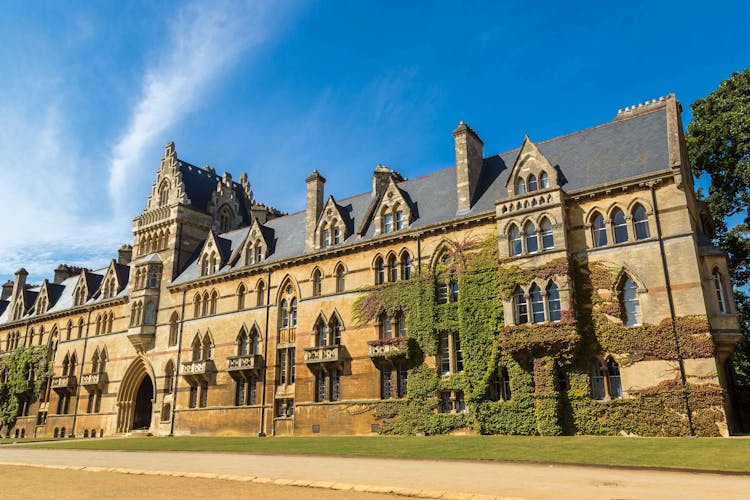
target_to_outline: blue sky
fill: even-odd
[[[453,165],[452,129],[463,119],[481,134],[487,156],[519,146],[525,134],[538,141],[611,120],[619,109],[673,92],[682,102],[689,122],[689,103],[711,92],[725,78],[749,65],[750,41],[746,35],[750,6],[743,2],[457,2],[299,2],[4,2],[0,25],[0,174],[0,196],[5,210],[0,222],[0,279],[5,280],[23,265],[38,283],[62,262],[103,268],[122,243],[132,241],[131,221],[143,208],[166,142],[175,141],[179,157],[197,165],[209,164],[221,172],[248,173],[257,200],[289,212],[304,208],[304,178],[316,167],[328,178],[327,190],[339,198],[368,190],[372,169],[381,162],[412,178]]]

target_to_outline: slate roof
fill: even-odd
[[[203,169],[195,166],[182,160],[178,160],[178,167],[182,177],[186,193],[193,207],[206,212],[213,193],[216,189],[217,183],[221,181],[221,176]],[[249,209],[246,205],[245,200],[243,187],[238,183],[233,181],[233,186],[235,194],[240,206],[240,214],[244,224],[250,224],[251,220]]]
[[[560,173],[561,187],[568,193],[583,189],[669,169],[669,161],[666,108],[661,106],[653,110],[535,144]],[[422,177],[399,182],[398,186],[410,200],[416,217],[410,225],[410,229],[424,227],[494,210],[496,201],[507,198],[506,181],[521,149],[512,150],[485,158],[470,212],[457,215],[456,170],[454,166]],[[305,254],[305,212],[302,211],[270,220],[264,225],[273,230],[274,238],[273,253],[263,262],[270,263]],[[342,244],[374,238],[374,227],[365,218],[371,217],[372,195],[368,192],[335,201],[348,216],[354,228],[363,228],[364,232],[361,236],[354,232]],[[196,255],[175,280],[175,284],[184,283],[201,277]],[[232,242],[231,250],[233,257],[250,229],[245,227],[219,236]],[[245,266],[241,259],[233,258],[215,274],[223,274]]]

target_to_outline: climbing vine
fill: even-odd
[[[362,323],[376,321],[382,313],[392,316],[401,311],[406,315],[409,341],[407,397],[374,404],[374,416],[381,421],[381,434],[441,434],[467,427],[484,434],[495,433],[529,435],[591,434],[612,435],[624,433],[646,436],[676,436],[689,434],[685,404],[686,398],[692,408],[693,424],[698,435],[717,436],[723,421],[721,388],[714,384],[684,386],[677,380],[665,380],[645,389],[629,389],[625,398],[600,401],[592,399],[588,365],[593,356],[613,355],[623,368],[643,360],[677,361],[676,337],[682,358],[710,358],[715,354],[710,327],[704,316],[689,316],[633,327],[624,327],[620,318],[624,317],[616,287],[625,270],[603,263],[556,258],[535,268],[498,260],[495,240],[456,243],[454,258],[436,263],[433,269],[413,279],[370,288],[355,302],[354,313]],[[558,322],[505,326],[503,303],[511,301],[516,287],[554,279],[561,287],[573,282],[570,308]],[[463,372],[440,377],[434,362],[441,333],[458,333],[463,354]],[[456,281],[459,285],[460,301],[437,304],[436,285]],[[466,413],[441,413],[441,394],[464,395]],[[499,372],[508,374],[505,401],[498,397]]]
[[[5,381],[0,384],[0,424],[9,428],[15,423],[24,400],[33,401],[38,397],[48,377],[51,373],[48,363],[48,350],[46,346],[38,346],[17,349],[5,355],[0,362],[0,371],[3,375]]]

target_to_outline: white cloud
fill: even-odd
[[[143,153],[157,141],[163,140],[164,132],[200,105],[201,97],[239,57],[258,47],[270,37],[281,12],[280,6],[257,2],[250,3],[214,2],[197,2],[180,11],[169,24],[169,41],[161,57],[155,59],[143,78],[141,96],[134,108],[128,129],[114,146],[109,171],[109,192],[114,205],[115,216],[127,216],[131,207],[126,206],[129,183],[147,168],[151,175],[152,167],[143,165]]]

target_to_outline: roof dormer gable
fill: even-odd
[[[389,178],[387,187],[383,192],[377,203],[372,216],[374,224],[374,233],[375,235],[399,231],[407,228],[417,217],[416,211],[409,195],[406,191],[400,188],[392,177]]]
[[[118,265],[114,259],[113,259],[108,267],[101,284],[99,296],[103,299],[110,299],[116,297],[119,293],[127,284],[127,276],[128,266]]]
[[[205,276],[216,273],[226,263],[230,246],[230,241],[220,237],[211,229],[201,251],[199,259],[200,275]]]
[[[34,315],[40,315],[46,313],[50,306],[51,306],[50,302],[49,283],[47,279],[45,279],[42,284],[36,298],[34,305]]]
[[[506,187],[509,197],[522,196],[531,192],[559,186],[558,171],[544,155],[529,137],[525,136],[523,143],[506,182]]]
[[[263,261],[273,252],[274,234],[273,229],[260,223],[258,219],[254,218],[246,236],[234,260],[235,263],[241,258],[245,266],[257,264]]]
[[[80,306],[86,303],[90,299],[89,281],[87,278],[87,271],[83,270],[81,273],[74,289],[73,296],[73,302],[74,306]]]
[[[228,232],[241,226],[243,219],[241,213],[240,203],[231,174],[225,172],[222,177],[218,180],[207,207],[207,211],[213,216],[213,228],[220,233]]]
[[[348,214],[341,206],[337,204],[333,196],[330,195],[319,217],[315,233],[316,248],[323,248],[342,243],[351,235],[351,219]]]

